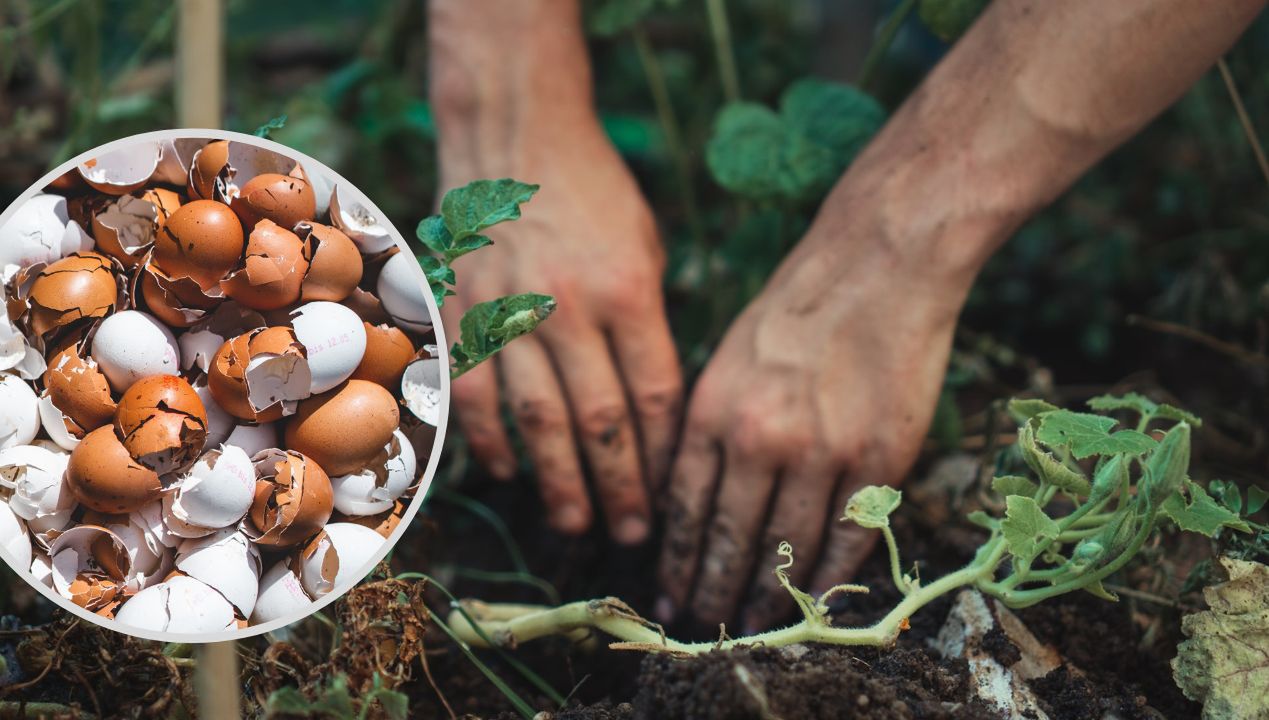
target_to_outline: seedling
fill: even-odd
[[[1203,499],[1208,495],[1188,478],[1191,432],[1201,421],[1188,412],[1133,395],[1097,397],[1088,403],[1094,413],[1071,412],[1038,400],[1014,400],[1008,407],[1020,424],[1016,450],[1030,473],[995,477],[991,488],[1003,498],[1004,517],[975,510],[967,519],[991,533],[967,565],[927,584],[905,571],[889,520],[903,498],[895,488],[868,485],[849,499],[842,520],[880,531],[887,547],[893,582],[903,598],[880,620],[868,627],[838,627],[831,624],[828,601],[839,593],[866,593],[869,588],[848,583],[834,587],[817,598],[793,586],[786,572],[793,564],[793,548],[783,541],[777,550],[786,560],[773,571],[798,605],[803,619],[793,626],[745,637],[690,643],[667,638],[660,626],[644,619],[616,597],[578,602],[554,608],[494,605],[464,600],[450,624],[470,645],[511,647],[546,635],[567,635],[593,627],[618,639],[610,647],[686,655],[752,645],[780,646],[808,642],[848,645],[892,646],[914,613],[939,597],[963,587],[973,587],[1015,609],[1080,589],[1112,601],[1117,599],[1101,582],[1129,562],[1166,516],[1183,529],[1212,535],[1226,527],[1242,531],[1248,529],[1237,514]],[[1135,414],[1136,425],[1124,429],[1110,413]]]

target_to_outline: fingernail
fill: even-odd
[[[646,538],[648,533],[648,523],[642,516],[630,515],[620,520],[614,528],[613,535],[618,542],[624,544],[635,544],[643,542]]]
[[[512,479],[515,473],[515,465],[511,461],[504,459],[499,459],[490,464],[489,472],[497,479],[505,481]]]
[[[573,534],[584,532],[587,522],[586,514],[580,506],[573,504],[567,504],[555,510],[553,524],[558,531]]]
[[[654,614],[658,621],[662,623],[668,623],[674,620],[677,613],[674,603],[668,596],[661,596],[655,601],[654,608]]]

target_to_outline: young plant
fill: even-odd
[[[967,565],[927,584],[905,571],[888,519],[901,503],[901,492],[890,487],[866,486],[850,497],[842,520],[880,531],[887,547],[892,578],[903,598],[882,618],[868,627],[833,627],[827,601],[837,593],[868,592],[865,586],[842,584],[816,598],[792,586],[786,572],[793,562],[792,546],[781,542],[778,551],[787,560],[773,571],[798,604],[803,620],[793,626],[745,637],[690,643],[668,639],[659,626],[644,619],[615,597],[579,602],[555,608],[499,606],[466,600],[450,622],[470,645],[487,646],[486,638],[505,648],[546,635],[567,634],[592,627],[619,639],[611,648],[689,654],[750,645],[779,646],[804,642],[881,646],[893,644],[914,613],[937,598],[962,587],[973,587],[1015,609],[1080,589],[1109,600],[1117,599],[1101,582],[1131,560],[1165,516],[1182,528],[1210,535],[1225,527],[1246,529],[1239,517],[1221,507],[1219,512],[1200,499],[1207,495],[1188,479],[1191,432],[1201,421],[1187,412],[1134,395],[1094,398],[1089,404],[1096,413],[1072,412],[1038,400],[1014,400],[1009,409],[1020,423],[1016,449],[1030,474],[996,476],[991,488],[1003,498],[1003,518],[976,510],[967,519],[989,531],[989,536]],[[1123,429],[1110,413],[1134,413],[1136,425]]]

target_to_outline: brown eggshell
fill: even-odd
[[[129,196],[123,196],[94,215],[91,222],[92,235],[96,243],[96,249],[116,259],[126,268],[134,267],[144,259],[146,250],[153,241],[158,221],[158,209],[154,204]],[[124,241],[130,237],[132,245],[130,249],[124,247]]]
[[[197,152],[190,166],[187,192],[191,199],[212,199],[217,177],[228,164],[229,141],[224,140],[209,143]]]
[[[361,255],[353,241],[336,228],[316,223],[301,223],[295,227],[300,237],[308,240],[311,246],[311,257],[308,272],[303,282],[301,297],[302,301],[326,301],[339,302],[348,297],[362,280],[363,266]]]
[[[191,327],[223,302],[224,298],[218,286],[206,292],[195,279],[187,277],[172,278],[151,262],[138,274],[140,293],[149,311],[166,324],[178,328]]]
[[[125,447],[137,462],[160,474],[182,470],[193,464],[202,452],[207,438],[207,413],[202,401],[187,381],[177,376],[157,375],[141,379],[134,383],[122,394],[115,417],[115,428]]]
[[[155,206],[157,211],[157,227],[162,228],[170,216],[184,204],[185,198],[177,192],[164,188],[155,188],[145,189],[140,198]]]
[[[288,448],[298,451],[315,460],[330,474],[342,475],[359,471],[370,463],[390,440],[400,421],[398,406],[392,394],[378,384],[363,380],[349,380],[330,391],[302,401],[296,414],[285,428],[285,442]]]
[[[303,346],[296,340],[293,330],[288,327],[277,326],[266,328],[259,328],[226,341],[213,357],[208,374],[208,386],[217,404],[230,414],[240,419],[260,423],[276,421],[284,415],[285,409],[281,403],[257,410],[250,404],[246,370],[252,358],[263,353],[306,356]]]
[[[374,325],[364,323],[367,338],[366,351],[360,363],[350,378],[378,383],[391,393],[399,394],[401,379],[406,367],[414,358],[416,350],[407,335],[398,328],[387,324]]]
[[[135,461],[116,435],[113,425],[105,425],[87,434],[71,453],[66,474],[67,486],[83,506],[108,514],[131,513],[159,499],[164,490],[158,474]]]
[[[303,221],[312,221],[316,214],[316,196],[310,183],[302,178],[274,173],[264,173],[253,178],[241,188],[238,195],[232,199],[231,207],[239,216],[246,227],[253,228],[261,219],[269,219],[285,228],[291,228]]]
[[[335,522],[346,522],[361,525],[373,530],[385,538],[389,538],[399,525],[408,506],[406,501],[396,500],[393,508],[377,515],[359,516],[348,516],[337,512],[332,519]]]
[[[107,256],[91,252],[76,252],[47,266],[32,283],[29,293],[32,329],[38,334],[43,335],[53,330],[86,318],[103,318],[115,310],[119,292],[115,274],[115,266]]]
[[[255,499],[249,514],[255,540],[260,545],[274,547],[292,547],[319,533],[333,514],[333,490],[328,475],[317,463],[295,451],[274,450],[265,451],[256,457],[257,482]]]
[[[43,377],[44,386],[55,407],[65,415],[67,429],[74,437],[81,438],[87,433],[111,422],[115,414],[116,404],[112,397],[108,381],[93,359],[80,357],[77,346],[71,345],[57,353],[49,363]]]
[[[301,285],[310,269],[307,257],[311,246],[294,233],[280,226],[271,220],[265,219],[256,224],[248,239],[243,265],[220,283],[224,293],[244,306],[261,311],[275,310],[294,303],[300,299]]]
[[[240,263],[245,247],[243,229],[236,215],[225,204],[210,200],[196,200],[181,207],[171,215],[156,236],[152,262],[172,277],[189,277],[195,279],[205,291],[212,288]]]

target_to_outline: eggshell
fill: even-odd
[[[51,561],[46,552],[34,551],[30,568],[31,578],[46,587],[53,588],[52,575],[52,565]]]
[[[145,506],[131,514],[132,522],[143,530],[150,539],[165,548],[173,549],[179,546],[185,538],[174,533],[164,520],[164,501],[157,501]],[[164,500],[170,496],[165,495]]]
[[[91,356],[97,363],[114,390],[121,391],[140,379],[153,375],[179,375],[179,351],[174,337],[168,328],[150,315],[137,311],[127,310],[110,315],[99,325],[92,341]]]
[[[377,282],[377,292],[384,308],[397,323],[406,328],[419,332],[425,332],[431,329],[432,323],[424,295],[426,288],[420,276],[416,260],[406,253],[396,253],[387,260],[382,269]]]
[[[403,373],[415,356],[415,348],[407,335],[398,328],[385,324],[373,325],[369,323],[363,323],[367,341],[365,352],[361,361],[350,378],[374,382],[391,391],[399,389]]]
[[[165,503],[170,497],[170,514],[184,524],[209,529],[226,528],[237,524],[249,511],[254,499],[256,479],[254,467],[248,454],[241,448],[231,445],[226,445],[220,448],[208,451],[176,483],[171,494],[165,497]]]
[[[171,570],[172,564],[169,549],[164,546],[141,526],[132,521],[136,514],[129,516],[119,516],[124,522],[109,522],[104,525],[117,536],[124,545],[131,563],[131,570],[125,577],[125,591],[134,593],[157,582]]]
[[[266,572],[260,582],[260,590],[255,607],[250,619],[253,624],[261,624],[296,616],[308,609],[313,601],[304,590],[297,573],[292,570],[288,561],[283,560],[277,563]]]
[[[159,214],[156,205],[131,195],[123,195],[92,218],[92,232],[98,250],[118,260],[124,267],[129,268],[139,263],[154,240]]]
[[[404,500],[397,500],[390,510],[376,515],[360,516],[350,516],[337,513],[331,518],[335,522],[346,522],[360,525],[369,528],[384,538],[389,538],[399,525],[408,507]]]
[[[157,142],[139,142],[120,149],[116,149],[80,164],[78,169],[85,182],[98,191],[110,195],[125,195],[141,188],[154,173],[158,166],[161,153]]]
[[[0,268],[3,280],[7,281],[18,269],[40,263],[51,263],[71,253],[91,250],[94,242],[77,223],[70,220],[66,198],[58,195],[38,194],[23,203],[0,228]]]
[[[29,380],[40,376],[46,368],[45,360],[40,351],[32,347],[25,335],[15,324],[7,312],[2,311],[8,301],[1,285],[0,287],[0,373],[11,371],[21,378]]]
[[[349,295],[362,279],[363,261],[356,245],[344,233],[333,227],[316,223],[302,222],[295,227],[296,233],[309,244],[311,257],[308,270],[303,280],[302,297],[303,301],[341,301]]]
[[[105,256],[91,252],[72,254],[49,265],[41,271],[32,284],[29,293],[32,330],[42,335],[84,319],[104,317],[115,310],[118,294],[118,285],[115,278],[115,265]]]
[[[204,290],[197,280],[187,277],[173,277],[153,263],[148,263],[139,275],[139,284],[142,297],[148,310],[167,325],[178,328],[189,327],[199,322],[224,301],[223,291],[217,286]]]
[[[71,521],[77,500],[64,478],[69,459],[68,454],[37,445],[23,445],[0,450],[0,486],[12,491],[7,504],[16,515],[26,521],[29,530],[35,534],[64,529]]]
[[[154,206],[156,213],[156,230],[166,224],[168,218],[185,203],[185,198],[177,192],[162,187],[153,187],[142,191],[140,198]]]
[[[311,541],[301,553],[300,580],[307,593],[315,599],[319,599],[337,588],[348,588],[363,578],[370,569],[366,567],[383,546],[385,539],[373,530],[357,524],[347,523],[331,523],[326,526],[324,531]]]
[[[191,385],[202,402],[207,413],[207,439],[205,447],[214,448],[226,442],[236,427],[236,420],[219,406],[212,395],[205,376],[196,379]]]
[[[183,206],[171,215],[161,230],[156,234],[153,262],[166,273],[174,277],[189,277],[197,281],[204,291],[216,286],[241,261],[245,248],[243,229],[236,215],[225,204],[210,200],[195,200]]]
[[[335,510],[349,516],[363,516],[374,515],[391,510],[395,501],[403,495],[413,484],[416,476],[417,466],[414,450],[400,430],[395,430],[391,439],[377,458],[366,468],[357,473],[331,477]]]
[[[267,219],[256,224],[248,239],[243,264],[220,282],[225,294],[247,307],[259,310],[273,310],[295,303],[300,297],[301,285],[309,268],[310,245],[294,233]]]
[[[291,322],[296,338],[305,346],[309,370],[312,380],[310,390],[312,394],[326,392],[348,378],[363,360],[368,345],[364,324],[352,310],[333,302],[319,301],[305,304],[293,311]]]
[[[241,186],[237,196],[232,199],[230,206],[247,228],[254,228],[261,220],[268,219],[285,228],[291,228],[300,222],[314,220],[316,213],[316,199],[311,185],[303,178],[276,173],[264,173],[254,177]]]
[[[13,562],[15,569],[22,570],[29,568],[33,559],[31,539],[24,524],[12,511],[6,503],[0,501],[0,548],[3,548]]]
[[[115,619],[124,625],[144,631],[189,634],[201,634],[227,631],[236,628],[235,608],[222,594],[203,582],[184,575],[176,575],[135,595],[120,607]]]
[[[271,422],[294,412],[298,401],[310,395],[311,379],[305,348],[297,339],[293,330],[285,327],[272,327],[254,330],[226,341],[215,355],[208,375],[209,385],[215,399],[225,410],[239,419],[257,422]]]
[[[202,199],[211,200],[214,194],[215,184],[218,177],[228,164],[228,154],[229,142],[225,140],[210,142],[195,153],[189,166],[187,182],[187,193],[193,199]]]
[[[404,404],[415,416],[434,427],[438,425],[442,406],[441,380],[442,366],[439,358],[424,358],[413,361],[406,369],[401,380],[401,392]]]
[[[385,251],[395,246],[395,242],[388,230],[370,210],[351,197],[341,197],[337,185],[330,196],[330,213],[332,224],[346,234],[358,247],[363,254],[373,254]]]
[[[54,540],[49,549],[52,568],[53,587],[59,594],[79,606],[94,611],[103,608],[123,592],[123,586],[131,570],[131,560],[123,541],[112,531],[104,527],[84,524],[68,529]]]
[[[193,138],[178,138],[159,140],[160,154],[159,163],[150,181],[184,186],[188,181],[189,169],[197,152],[206,144],[205,140]]]
[[[225,445],[240,447],[249,457],[253,457],[262,451],[279,447],[278,428],[274,422],[258,424],[238,424],[226,440]]]
[[[115,417],[115,429],[128,451],[137,462],[161,475],[182,470],[190,466],[202,452],[207,437],[207,413],[198,395],[185,379],[169,375],[156,375],[138,380],[122,394]]]
[[[40,411],[44,426],[54,441],[67,450],[73,449],[84,434],[112,421],[116,408],[108,382],[95,360],[81,357],[78,345],[70,345],[54,356],[43,376],[45,391],[41,399]]]
[[[71,454],[66,473],[67,485],[83,505],[100,512],[111,513],[130,513],[160,498],[163,487],[158,475],[152,470],[136,462],[116,435],[114,426],[104,426],[87,434]]]
[[[40,430],[39,398],[28,384],[15,375],[3,374],[0,378],[0,450],[29,444]]]
[[[350,380],[330,391],[308,399],[300,403],[297,413],[287,424],[284,432],[286,446],[313,459],[328,473],[342,475],[359,471],[374,460],[391,438],[399,423],[399,414],[396,401],[389,392],[377,384],[360,380]]]
[[[260,564],[260,553],[248,537],[235,528],[226,528],[204,538],[188,540],[179,547],[177,554],[176,567],[189,576],[202,581],[218,591],[236,607],[243,617],[249,617],[254,608],[259,590]]]
[[[273,547],[288,547],[296,545],[315,535],[327,523],[333,510],[333,503],[329,477],[315,462],[294,451],[266,450],[254,458],[257,477],[255,496],[246,527],[248,533],[258,544]]]

